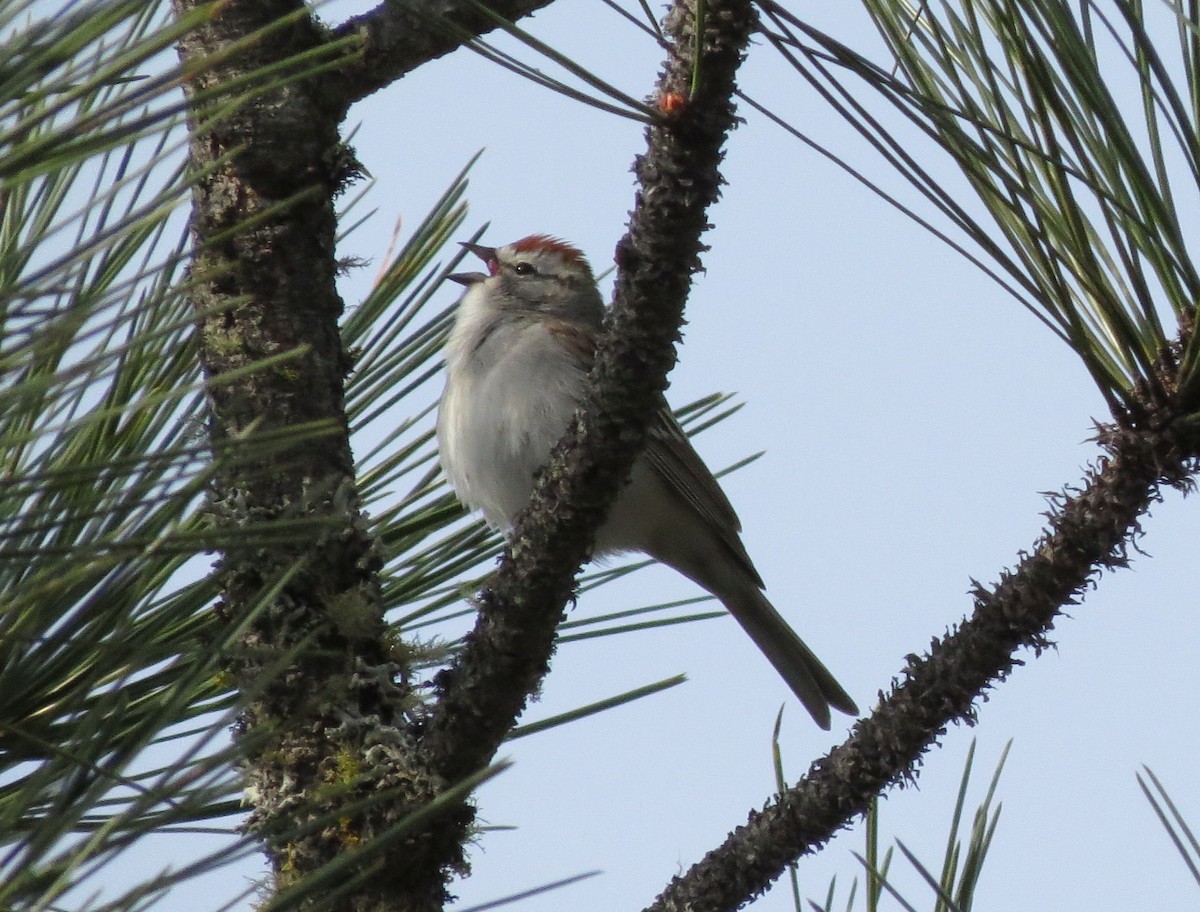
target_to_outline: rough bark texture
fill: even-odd
[[[1103,570],[1126,566],[1126,549],[1140,533],[1139,518],[1157,498],[1160,484],[1190,489],[1200,449],[1200,439],[1185,410],[1174,412],[1160,403],[1131,426],[1104,429],[1100,437],[1108,452],[1086,478],[1082,489],[1064,494],[1050,515],[1047,530],[1027,555],[990,590],[977,585],[973,616],[933,645],[927,656],[910,656],[902,679],[868,718],[857,723],[847,741],[813,764],[805,778],[733,832],[722,845],[670,884],[647,912],[729,912],[765,890],[797,858],[821,848],[837,830],[865,812],[872,797],[894,784],[915,778],[919,758],[953,722],[974,723],[974,705],[983,692],[1005,678],[1019,661],[1014,653],[1026,646],[1038,654],[1050,644],[1046,637],[1063,607],[1077,603]]]
[[[418,762],[402,716],[408,696],[396,683],[399,670],[387,656],[374,546],[358,506],[343,400],[343,380],[349,363],[337,330],[342,304],[335,287],[335,196],[347,178],[348,159],[337,134],[341,105],[322,91],[320,80],[303,80],[264,92],[232,114],[207,122],[205,106],[194,108],[191,153],[194,167],[206,175],[194,188],[193,232],[202,249],[192,265],[191,295],[199,316],[214,448],[230,455],[215,483],[212,510],[218,523],[239,529],[260,522],[281,522],[285,530],[273,544],[226,549],[217,568],[225,591],[220,611],[245,629],[227,667],[247,701],[241,731],[250,750],[245,776],[253,813],[249,823],[265,840],[279,891],[384,832],[407,812],[424,806],[439,790]],[[220,54],[221,63],[204,67],[188,88],[192,99],[317,48],[323,39],[300,3],[287,0],[229,0],[210,24],[186,37],[179,50],[186,63]],[[382,840],[344,871],[327,907],[350,910],[395,909],[392,899],[401,890],[441,898],[441,872],[410,868],[379,856]],[[291,444],[263,450],[255,438],[318,427]],[[390,799],[348,811],[349,803],[382,794]],[[189,10],[194,0],[176,0],[177,12]],[[297,11],[291,25],[273,26]],[[273,357],[270,367],[249,369]]]

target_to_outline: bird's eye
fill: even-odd
[[[518,275],[523,276],[536,275],[536,270],[533,265],[527,262],[519,262],[513,266],[513,271]]]

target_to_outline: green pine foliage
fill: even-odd
[[[1200,112],[1194,100],[1200,96],[1200,11],[1191,3],[1144,4],[1139,0],[1073,3],[1068,0],[959,0],[955,2],[863,1],[887,47],[887,59],[875,61],[808,26],[776,0],[764,0],[765,32],[770,43],[798,73],[826,97],[938,214],[929,220],[888,198],[975,261],[1076,352],[1118,420],[1141,420],[1165,403],[1194,415],[1200,393],[1200,342],[1193,331],[1200,276],[1187,242],[1187,220],[1200,200]],[[914,137],[929,140],[962,174],[979,205],[970,205],[956,189],[934,177],[928,156],[910,152]],[[896,111],[911,124],[914,135],[889,126]]]

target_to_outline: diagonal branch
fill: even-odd
[[[339,96],[344,110],[423,64],[451,52],[473,39],[497,28],[496,22],[480,10],[480,4],[474,0],[386,0],[371,11],[350,19],[334,29],[334,39],[356,37],[362,42],[359,54],[342,66],[327,86],[327,90]],[[515,21],[549,5],[552,0],[490,0],[487,5],[494,13],[510,21]]]
[[[561,610],[574,591],[574,575],[589,553],[594,535],[645,442],[647,423],[666,384],[692,272],[698,268],[707,208],[719,196],[721,147],[735,121],[733,105],[734,74],[744,54],[753,15],[745,0],[725,0],[708,6],[701,60],[695,59],[692,11],[682,4],[673,8],[665,21],[672,51],[659,80],[659,98],[675,100],[661,107],[673,112],[648,130],[648,151],[634,164],[641,185],[628,234],[619,242],[616,298],[596,357],[592,390],[542,476],[531,504],[515,527],[509,551],[490,587],[481,594],[479,619],[456,663],[437,678],[441,695],[423,741],[436,771],[452,782],[487,763],[546,673]],[[689,92],[695,70],[704,74],[695,93]]]
[[[486,766],[547,673],[564,605],[573,595],[578,568],[589,555],[594,537],[644,444],[649,421],[675,359],[674,350],[692,272],[699,268],[700,235],[707,226],[707,208],[719,197],[722,144],[736,122],[732,100],[736,70],[742,60],[755,16],[747,0],[708,2],[701,40],[695,34],[694,9],[682,0],[666,16],[669,52],[658,86],[660,121],[647,130],[648,150],[634,162],[640,186],[628,233],[617,245],[618,274],[615,299],[597,350],[590,392],[540,478],[530,505],[519,518],[497,575],[478,598],[479,619],[454,664],[437,676],[438,698],[421,732],[421,749],[440,780],[457,782]],[[431,826],[428,856],[409,859],[414,866],[460,866],[462,845],[474,816],[470,807]]]
[[[866,810],[870,799],[891,784],[913,779],[919,759],[951,722],[974,723],[974,701],[1021,662],[1013,654],[1024,646],[1039,654],[1049,643],[1047,635],[1063,607],[1075,604],[1103,570],[1126,566],[1126,549],[1140,532],[1139,519],[1158,498],[1160,485],[1191,488],[1200,457],[1200,442],[1193,423],[1160,414],[1159,428],[1137,431],[1104,429],[1100,437],[1107,451],[1080,490],[1064,495],[1049,516],[1049,527],[1030,552],[991,589],[976,586],[974,614],[922,657],[910,656],[903,681],[884,697],[872,715],[856,724],[850,739],[813,764],[805,778],[731,834],[725,843],[672,882],[647,912],[734,910],[765,889],[799,856],[816,851],[839,829]]]

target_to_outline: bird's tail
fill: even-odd
[[[721,598],[727,608],[778,672],[822,729],[829,730],[831,723],[830,707],[851,715],[858,715],[858,707],[829,671],[784,619],[758,588],[748,582],[732,594]]]

